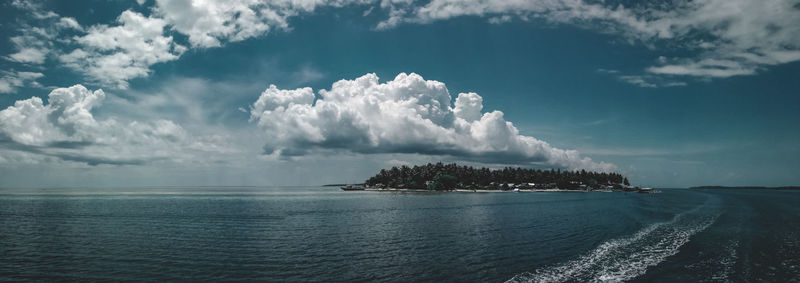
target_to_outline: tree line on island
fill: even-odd
[[[430,163],[420,166],[402,166],[389,169],[383,169],[376,175],[364,181],[367,187],[424,190],[452,190],[456,189],[477,190],[547,189],[578,190],[587,190],[610,189],[624,190],[629,188],[630,184],[627,178],[617,173],[592,172],[583,170],[577,171],[565,171],[553,169],[548,170],[507,167],[495,170],[483,167],[460,166],[454,163],[446,164],[438,163],[434,164]]]

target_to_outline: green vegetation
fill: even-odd
[[[548,170],[506,167],[498,170],[494,170],[487,168],[476,168],[468,166],[459,166],[455,164],[429,163],[422,166],[407,167],[409,166],[393,167],[389,170],[383,169],[376,175],[365,181],[367,187],[425,190],[452,190],[457,189],[508,190],[516,188],[525,189],[551,189],[580,190],[605,189],[622,189],[630,184],[627,178],[617,173],[611,173],[589,172],[584,170],[576,171]]]

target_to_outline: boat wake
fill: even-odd
[[[660,263],[668,257],[678,253],[680,247],[687,243],[694,234],[704,230],[716,221],[721,212],[708,210],[708,203],[677,215],[668,221],[653,224],[642,229],[629,237],[612,240],[602,244],[590,252],[574,260],[558,265],[516,275],[506,282],[562,282],[566,281],[589,282],[613,282],[630,280],[645,273],[647,269]]]

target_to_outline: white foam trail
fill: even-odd
[[[629,280],[645,273],[647,269],[660,263],[668,257],[676,254],[681,246],[688,242],[691,236],[705,229],[715,221],[719,213],[710,215],[697,213],[705,204],[693,209],[677,215],[669,221],[653,224],[642,229],[630,237],[612,240],[602,244],[589,253],[569,262],[535,271],[533,273],[527,272],[515,276],[506,282],[561,282],[568,281],[591,282],[615,282]]]

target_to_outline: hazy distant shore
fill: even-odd
[[[362,191],[395,192],[449,192],[472,193],[493,193],[516,192],[607,192],[622,191],[620,190],[575,190],[553,189],[528,189],[506,190],[475,189],[465,189],[443,190],[436,191],[420,189],[410,189],[388,188],[364,188]]]
[[[739,189],[746,190],[744,189],[755,190],[800,190],[800,186],[785,186],[775,187],[755,186],[698,186],[694,187],[690,187],[690,189]]]

